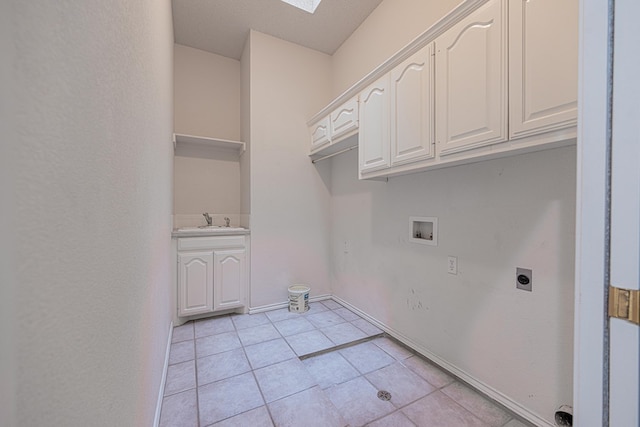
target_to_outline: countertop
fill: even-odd
[[[174,229],[171,234],[172,238],[193,237],[227,236],[236,235],[249,235],[250,231],[249,229],[237,227],[221,227],[201,229],[196,227],[187,227],[183,228]]]

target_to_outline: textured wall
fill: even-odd
[[[10,243],[15,257],[14,306],[17,400],[17,425],[112,426],[147,426],[153,423],[170,323],[170,253],[173,97],[172,85],[173,43],[170,1],[31,1],[11,1],[14,63],[12,79],[16,133],[11,160],[15,167],[14,199],[16,239]]]
[[[393,178],[388,183],[357,181],[357,155],[352,153],[334,158],[332,172],[332,241],[334,274],[333,293],[404,335],[439,357],[550,421],[557,406],[572,402],[572,357],[575,214],[575,147],[570,147]],[[438,218],[438,246],[426,246],[410,242],[409,216],[434,216]],[[533,269],[533,293],[515,290],[515,267]],[[447,256],[458,257],[458,275],[447,274]],[[350,249],[346,254],[343,249],[345,240]]]

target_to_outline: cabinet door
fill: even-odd
[[[311,152],[312,152],[330,143],[329,117],[326,117],[319,122],[314,125],[310,127],[311,137]]]
[[[359,168],[361,173],[390,167],[390,145],[389,82],[390,78],[388,74],[362,91],[360,95],[359,127]]]
[[[435,154],[434,144],[435,140],[434,127],[434,74],[432,57],[433,53],[433,44],[430,44],[395,68],[391,73],[391,165],[403,164],[425,159],[433,158]]]
[[[188,316],[213,311],[213,251],[203,252],[183,252],[178,254],[178,266],[179,312],[179,316]]]
[[[214,311],[240,307],[245,304],[245,294],[246,284],[245,273],[246,265],[245,261],[246,253],[244,249],[216,251],[214,253],[214,305]]]
[[[514,138],[571,126],[577,122],[578,29],[578,0],[511,0],[509,6],[509,20],[510,116],[510,136]]]
[[[505,12],[507,3],[497,0],[491,0],[436,39],[436,127],[438,151],[440,155],[446,155],[505,141],[507,137],[507,113],[506,109],[507,93],[506,32]]]
[[[336,142],[340,137],[358,128],[358,102],[356,97],[342,105],[330,114],[331,138],[332,142]]]

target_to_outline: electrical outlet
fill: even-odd
[[[516,288],[522,290],[532,292],[532,269],[516,268]]]
[[[448,273],[450,274],[457,275],[457,257],[453,256],[449,256],[448,259],[447,263]]]
[[[348,254],[350,251],[350,243],[347,239],[346,241],[345,239],[343,247],[343,252],[344,254]]]

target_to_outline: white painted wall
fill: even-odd
[[[251,31],[250,36],[250,65],[251,225],[251,308],[287,301],[287,286],[296,283],[308,283],[312,288],[311,297],[330,293],[329,267],[330,191],[330,163],[313,167],[308,157],[309,137],[306,121],[327,102],[330,89],[330,56],[259,33]]]
[[[170,241],[172,152],[172,63],[173,40],[170,1],[101,2],[10,1],[13,37],[12,58],[13,121],[17,138],[5,141],[12,146],[10,161],[15,165],[13,189],[16,238],[1,245],[13,247],[15,281],[2,284],[11,288],[15,336],[12,344],[16,359],[16,426],[153,425],[171,316]]]
[[[435,23],[461,2],[458,0],[440,0],[436,1],[414,0],[384,0],[359,27],[340,47],[333,55],[332,74],[332,93],[334,98],[346,90],[379,65],[386,60]]]
[[[357,181],[357,155],[352,153],[334,158],[332,172],[332,234],[334,277],[333,292],[381,322],[408,337],[419,345],[546,419],[551,420],[556,406],[572,403],[572,346],[575,185],[575,148],[564,148],[389,179],[389,183]],[[438,218],[438,247],[409,243],[409,216],[434,216]],[[533,268],[533,293],[515,290],[515,267]],[[458,275],[447,274],[447,256],[458,256]],[[345,240],[350,250],[344,254]]]
[[[178,44],[174,44],[174,96],[175,132],[191,135],[205,136],[233,140],[240,140],[241,133],[240,118],[240,62],[236,60]],[[220,214],[220,217],[236,216],[240,213],[241,183],[240,172],[241,168],[238,156],[223,150],[202,149],[202,147],[179,145],[176,150],[174,164],[174,202],[173,211],[176,216],[174,222],[176,226],[205,224],[201,214],[205,212]],[[224,222],[217,221],[218,226]]]
[[[175,132],[184,134],[211,137],[232,140],[240,140],[240,62],[236,60],[178,44],[174,44],[174,120]]]
[[[241,58],[241,140],[245,142],[245,151],[240,160],[240,209],[241,219],[240,224],[244,227],[250,227],[251,199],[250,183],[251,171],[251,101],[251,47],[250,38],[247,37]]]

